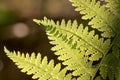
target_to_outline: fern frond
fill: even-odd
[[[36,56],[34,52],[31,55],[18,52],[11,52],[5,48],[4,49],[4,50],[9,58],[20,68],[22,72],[26,73],[29,75],[33,75],[32,79],[45,80],[120,80],[120,15],[120,0],[104,0],[105,4],[101,4],[102,1],[98,0],[69,0],[71,1],[73,6],[77,8],[75,10],[81,12],[79,13],[83,15],[81,19],[88,20],[89,20],[88,26],[83,26],[82,24],[78,24],[77,20],[72,21],[70,20],[66,22],[64,19],[61,22],[57,21],[56,22],[45,17],[43,18],[45,19],[41,20],[34,19],[34,22],[45,27],[48,38],[50,40],[50,44],[54,45],[51,49],[54,53],[54,54],[58,56],[58,60],[62,61],[62,64],[58,63],[57,65],[54,65],[54,60],[52,60],[48,61],[46,56],[42,58],[41,59],[41,55],[39,52]],[[65,67],[66,68],[61,69],[61,65]],[[96,34],[98,30],[99,34]]]
[[[108,38],[105,42],[103,38],[99,38],[99,36],[97,35],[95,35],[94,31],[90,31],[89,32],[88,27],[86,27],[84,28],[82,24],[78,25],[77,24],[76,20],[75,22],[74,20],[72,24],[71,25],[71,21],[68,21],[66,24],[64,20],[62,20],[60,24],[60,22],[55,23],[53,20],[50,20],[46,18],[43,19],[45,20],[34,20],[36,23],[40,25],[40,24],[46,27],[46,32],[48,35],[49,39],[56,42],[56,43],[54,45],[60,44],[62,42],[57,42],[56,41],[58,37],[61,37],[67,39],[67,38],[72,40],[68,41],[68,42],[72,43],[70,42],[73,42],[75,46],[76,43],[77,46],[84,51],[84,49],[82,49],[84,47],[85,49],[86,47],[85,52],[88,52],[86,51],[87,49],[89,54],[89,50],[92,51],[90,50],[96,51],[92,53],[99,53],[103,55],[104,55],[105,51],[106,50],[108,49],[110,44],[110,40]],[[68,40],[64,40],[62,41],[66,41]],[[64,34],[64,36],[61,35]],[[60,48],[55,48],[58,49]],[[55,37],[56,39],[54,39]],[[62,44],[61,46],[63,46]]]
[[[102,78],[105,79],[106,79],[108,76],[109,80],[120,80],[120,56],[119,58],[120,54],[120,49],[118,47],[114,46],[112,52],[113,53],[109,53],[104,60],[100,66],[101,66],[100,69],[100,73]]]
[[[46,33],[47,31],[48,37],[51,41],[50,43],[54,45],[55,45],[52,49],[53,51],[57,51],[54,53],[57,55],[59,55],[58,59],[63,61],[63,64],[66,65],[67,65],[67,69],[72,70],[74,70],[72,74],[75,76],[79,76],[81,77],[77,80],[84,80],[86,78],[87,78],[86,80],[90,80],[91,76],[92,77],[96,70],[96,68],[92,66],[93,61],[96,61],[100,59],[104,54],[109,47],[110,43],[109,39],[104,42],[102,38],[99,39],[98,37],[99,36],[94,34],[94,31],[92,31],[88,32],[88,27],[84,28],[83,29],[83,25],[80,25],[78,26],[76,21],[74,21],[71,25],[71,21],[68,21],[66,24],[64,20],[63,19],[61,23],[57,22],[56,24],[53,20],[49,20],[46,18],[43,20],[33,20],[39,24],[41,24],[46,27]]]
[[[120,0],[105,0],[106,3],[107,1],[106,7],[115,15],[120,18],[119,16],[120,14],[120,8],[119,10],[120,6]]]
[[[83,14],[85,15],[81,18],[86,19],[91,19],[91,22],[90,20],[89,25],[93,25],[91,27],[95,28],[100,31],[103,32],[102,36],[106,37],[110,37],[115,35],[116,31],[116,28],[114,28],[118,25],[114,24],[115,23],[117,22],[116,21],[118,21],[115,16],[108,11],[105,6],[106,5],[102,5],[101,7],[100,2],[101,1],[91,0],[69,0],[72,2],[73,6],[77,7],[76,8],[76,11],[80,11],[81,14]],[[114,23],[113,22],[114,20],[115,22]]]
[[[33,74],[33,78],[32,76],[33,79],[44,80],[70,80],[72,79],[71,74],[66,75],[66,70],[67,70],[66,68],[61,70],[61,66],[62,65],[58,64],[55,66],[54,67],[54,62],[55,61],[51,60],[50,61],[48,64],[47,57],[45,57],[42,59],[41,60],[41,55],[39,52],[36,57],[34,52],[33,54],[32,52],[31,56],[28,54],[24,55],[26,54],[22,54],[19,52],[15,53],[17,52],[11,52],[5,48],[4,49],[8,57],[15,62],[15,64],[19,67],[17,68],[23,69],[20,71],[25,72],[29,75]]]

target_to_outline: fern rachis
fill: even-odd
[[[19,68],[21,68],[23,72],[27,72],[27,74],[33,74],[33,78],[37,78],[40,80],[107,80],[105,79],[114,80],[120,80],[120,36],[120,31],[119,33],[120,27],[120,17],[118,16],[120,13],[120,4],[120,0],[113,0],[115,1],[109,0],[104,0],[108,3],[106,4],[101,5],[100,1],[96,0],[69,0],[72,2],[73,6],[75,6],[77,11],[78,11],[82,14],[84,14],[82,18],[83,19],[89,19],[89,27],[85,26],[85,28],[82,24],[78,24],[77,20],[72,21],[70,20],[66,22],[65,20],[55,22],[52,20],[47,19],[46,17],[42,20],[40,20],[34,19],[34,22],[45,27],[48,38],[50,40],[50,44],[54,45],[55,46],[50,49],[55,52],[53,53],[58,56],[58,60],[62,60],[62,65],[66,66],[65,67],[64,69],[60,69],[60,64],[54,66],[54,63],[52,59],[48,64],[47,58],[45,56],[42,61],[39,54],[35,57],[34,52],[31,56],[31,58],[27,53],[26,55],[18,53],[13,53],[9,51],[5,48],[5,51],[10,58],[17,64]],[[95,29],[101,32],[100,34],[96,33]],[[67,74],[66,71],[71,71],[71,73]],[[90,26],[92,29],[94,30],[90,30]]]

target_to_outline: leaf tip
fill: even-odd
[[[37,19],[33,19],[34,22],[38,24],[40,23],[40,20]]]
[[[6,47],[5,45],[4,48],[4,52],[6,53],[10,52],[9,51]]]

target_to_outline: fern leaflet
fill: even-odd
[[[104,0],[107,2],[106,7],[115,15],[119,18],[120,18],[119,16],[120,12],[120,8],[119,10],[120,5],[120,1],[118,0]]]
[[[117,20],[118,21],[115,16],[110,13],[106,8],[105,5],[100,6],[102,5],[100,5],[100,1],[92,0],[69,0],[72,2],[73,6],[77,7],[76,8],[76,11],[80,11],[81,14],[83,14],[85,15],[81,18],[86,19],[91,19],[91,22],[90,20],[89,25],[93,25],[91,27],[95,28],[100,31],[103,32],[102,36],[106,37],[110,37],[115,35],[116,31],[115,25],[116,26],[118,25],[114,24]],[[114,23],[113,22],[114,20],[115,22]]]
[[[28,54],[24,55],[26,54],[20,54],[20,52],[11,52],[9,51],[5,48],[4,47],[5,52],[6,52],[8,57],[15,62],[18,67],[18,68],[23,69],[20,71],[25,72],[27,72],[28,76],[29,75],[33,74],[33,78],[32,76],[33,79],[44,80],[71,80],[71,74],[66,75],[66,69],[62,69],[61,71],[61,66],[62,65],[58,64],[55,66],[54,67],[54,62],[52,59],[48,64],[47,57],[45,57],[42,59],[41,60],[41,55],[39,52],[36,57],[34,52],[33,54],[32,52],[31,56]]]
[[[113,79],[120,80],[120,57],[119,59],[120,54],[120,50],[118,49],[119,48],[114,46],[113,49],[112,53],[108,54],[102,63],[100,69],[100,73],[102,77],[102,78],[106,79],[107,75],[109,79],[110,80],[115,80]]]

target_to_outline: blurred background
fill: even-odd
[[[56,59],[57,57],[52,54],[54,53],[50,51],[50,49],[52,45],[49,44],[49,41],[46,36],[44,27],[38,25],[32,21],[34,18],[41,19],[45,16],[50,19],[56,20],[60,20],[64,18],[67,21],[69,19],[73,20],[76,19],[80,22],[82,22],[80,19],[81,17],[78,12],[75,12],[74,9],[69,1],[70,0],[0,0],[0,80],[32,80],[31,76],[26,75],[25,73],[21,73],[19,69],[16,66],[6,55],[3,50],[3,47],[6,46],[9,50],[14,51],[12,50],[19,51],[26,53],[27,52],[31,54],[33,52],[38,53],[36,52],[41,52],[42,56],[46,56],[47,55],[49,59],[55,59],[56,64],[58,62]]]

